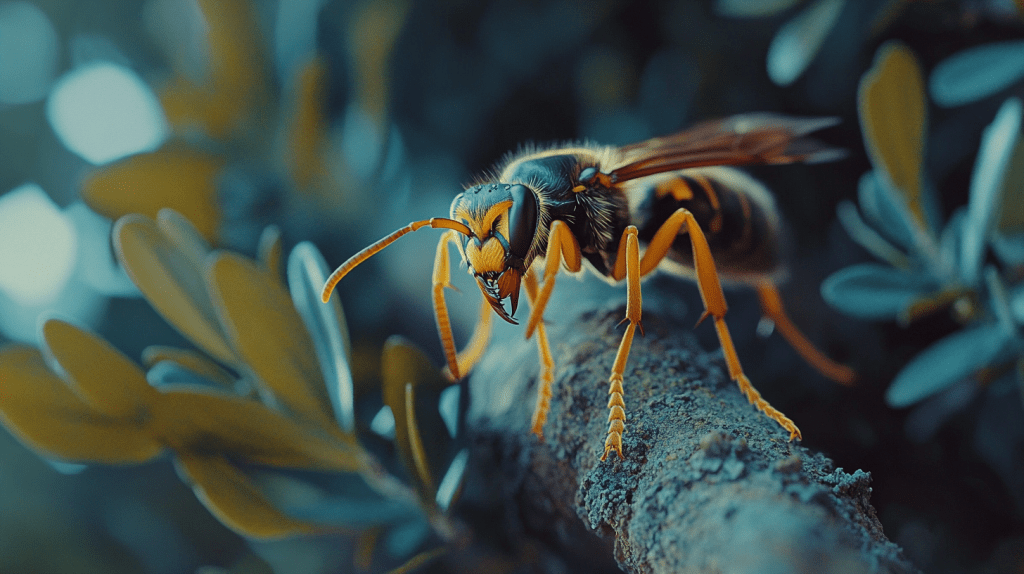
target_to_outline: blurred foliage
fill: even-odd
[[[972,376],[985,385],[1004,376],[1016,380],[1024,401],[1024,255],[1024,143],[1021,132],[1022,106],[1020,98],[1008,98],[984,133],[971,180],[969,205],[954,212],[945,228],[940,231],[935,203],[923,164],[927,119],[923,75],[915,57],[904,45],[893,43],[881,47],[874,68],[861,80],[860,111],[866,146],[875,169],[860,180],[860,213],[850,203],[840,205],[840,216],[853,238],[889,265],[862,264],[844,269],[830,277],[822,286],[822,294],[835,308],[861,318],[898,320],[904,324],[947,308],[965,328],[935,343],[907,364],[890,386],[885,399],[894,407],[909,406]],[[955,79],[977,87],[969,76]]]
[[[47,303],[25,306],[0,292],[0,327],[9,343],[0,355],[0,413],[13,434],[53,463],[42,466],[4,435],[0,448],[0,570],[49,572],[126,571],[281,572],[333,572],[421,565],[470,538],[517,551],[492,515],[451,509],[466,461],[451,388],[444,388],[428,289],[434,242],[410,242],[363,265],[338,289],[349,315],[317,301],[324,264],[310,240],[334,263],[409,220],[444,214],[460,185],[524,143],[583,139],[618,145],[674,131],[701,119],[757,110],[843,118],[825,138],[850,152],[848,162],[754,170],[775,192],[799,258],[783,294],[797,323],[834,355],[862,368],[860,387],[841,391],[793,374],[803,368],[781,342],[754,337],[757,302],[730,295],[730,324],[755,383],[801,425],[809,442],[848,466],[872,470],[875,504],[887,532],[927,572],[1019,571],[1024,547],[1024,423],[1019,392],[1024,304],[1021,107],[1024,90],[1024,5],[1018,0],[688,0],[572,2],[165,0],[0,2],[0,193],[24,188],[52,200],[45,213],[73,230],[61,256],[76,262]],[[95,164],[70,143],[49,113],[68,77],[100,62],[112,65],[150,89],[165,127],[157,146]],[[698,295],[675,280],[654,278],[644,299],[672,316],[700,304]],[[550,318],[610,294],[587,280],[553,295]],[[573,570],[534,548],[486,563],[494,568]],[[477,317],[477,300],[453,299],[450,313],[460,341]],[[838,309],[876,323],[848,321],[818,306],[817,284],[845,266],[824,284],[824,294]],[[56,245],[53,232],[26,226],[30,244]],[[193,502],[197,498],[245,541],[224,532]],[[426,568],[469,569],[463,555]],[[840,221],[867,254],[834,230],[837,203]],[[497,324],[495,340],[522,333]],[[393,334],[424,344],[425,356]],[[182,488],[168,460],[197,496]]]
[[[114,239],[119,260],[157,310],[203,352],[152,346],[145,350],[146,371],[95,334],[55,318],[43,323],[43,351],[19,344],[0,349],[0,420],[24,443],[44,455],[70,463],[140,464],[170,450],[182,478],[217,518],[242,535],[262,539],[335,532],[365,533],[397,530],[407,537],[410,525],[421,524],[419,539],[390,543],[405,550],[390,560],[419,549],[432,525],[441,541],[451,541],[456,533],[444,514],[457,492],[465,462],[438,411],[440,393],[450,384],[415,347],[396,339],[384,349],[383,401],[393,416],[394,447],[373,452],[357,437],[354,388],[348,370],[347,332],[339,303],[322,306],[315,296],[328,272],[317,250],[309,243],[298,244],[288,260],[288,280],[294,293],[291,298],[280,279],[277,234],[270,230],[261,262],[208,247],[196,229],[177,213],[164,209],[155,221],[139,214],[126,216],[117,222]],[[408,487],[386,469],[395,449],[407,467]]]

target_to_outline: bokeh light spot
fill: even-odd
[[[130,69],[107,62],[97,62],[69,72],[58,81],[47,104],[47,117],[54,130],[68,148],[93,164],[100,165],[137,153],[156,150],[168,136],[169,128],[158,100],[146,84]]]
[[[54,299],[61,291],[71,275],[75,265],[76,237],[73,225],[38,185],[25,184],[0,197],[0,289],[16,302],[29,307],[44,304]]]
[[[58,37],[47,16],[33,4],[26,2],[10,2],[0,4],[0,103],[13,104],[29,103],[41,99],[46,95],[55,74],[58,54]]]

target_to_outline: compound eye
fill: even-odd
[[[518,184],[511,187],[510,192],[513,200],[513,204],[509,211],[509,250],[511,256],[521,260],[525,258],[533,241],[538,226],[539,210],[538,200],[534,191],[524,185]]]

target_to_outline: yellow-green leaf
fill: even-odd
[[[144,462],[158,455],[164,446],[149,434],[147,420],[108,416],[94,409],[59,377],[48,369],[40,352],[32,347],[10,346],[0,350],[0,420],[27,446],[48,455],[72,461],[91,461],[109,464],[132,464]]]
[[[96,410],[111,416],[143,419],[148,418],[151,407],[159,395],[148,383],[141,368],[102,338],[63,321],[52,319],[43,324],[43,336],[48,353],[60,366],[72,387]]]
[[[433,501],[437,474],[443,471],[440,455],[449,438],[445,427],[436,408],[438,392],[449,384],[439,371],[421,351],[411,344],[396,336],[388,339],[382,353],[382,388],[384,402],[391,408],[395,423],[395,441],[405,465],[418,479],[421,496],[428,501]],[[422,403],[427,403],[427,408],[422,409],[416,408]],[[420,393],[425,400],[416,400]]]
[[[922,71],[913,53],[900,42],[888,42],[879,49],[873,67],[862,78],[858,95],[860,119],[867,150],[874,166],[887,175],[897,190],[904,194],[904,200],[919,229],[929,231],[922,202],[923,185],[922,172],[927,110]]]
[[[280,229],[274,225],[270,225],[265,228],[261,234],[258,247],[259,260],[272,276],[277,277],[281,277],[282,243]]]
[[[206,356],[195,351],[166,346],[153,346],[147,347],[143,352],[142,358],[145,365],[149,368],[163,361],[171,361],[204,378],[229,388],[233,387],[236,379],[227,371]]]
[[[162,208],[172,208],[187,217],[207,240],[215,237],[221,218],[216,199],[216,180],[223,163],[219,158],[191,150],[168,147],[154,152],[135,155],[97,170],[82,185],[82,198],[89,207],[112,220],[129,214],[138,213],[154,219]]]
[[[291,518],[275,507],[246,475],[234,466],[224,456],[184,452],[179,454],[176,463],[183,479],[190,483],[200,501],[224,524],[242,535],[257,538],[278,538],[322,532],[326,529]]]
[[[293,305],[290,296],[278,279],[256,263],[231,253],[219,253],[213,255],[207,271],[210,290],[216,301],[221,320],[234,346],[246,363],[286,409],[297,416],[326,428],[337,428],[331,410],[330,402],[311,338]]]
[[[154,415],[154,430],[164,442],[179,452],[186,451],[223,454],[254,463],[279,467],[336,471],[359,471],[366,462],[363,450],[353,442],[346,442],[312,427],[304,425],[277,412],[256,401],[197,387],[174,386],[165,389]]]
[[[114,240],[118,258],[132,279],[156,310],[181,333],[219,360],[232,364],[238,360],[223,334],[207,290],[201,269],[195,267],[193,260],[173,243],[156,225],[153,220],[141,215],[127,215],[116,222],[113,231]]]

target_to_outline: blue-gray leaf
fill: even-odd
[[[905,203],[904,196],[883,177],[879,177],[875,171],[869,171],[860,178],[858,189],[858,202],[866,218],[883,236],[902,248],[913,252],[919,250],[915,221]]]
[[[994,120],[984,131],[981,145],[972,175],[968,213],[961,244],[960,269],[962,279],[970,286],[974,286],[979,282],[982,258],[990,231],[1002,202],[1002,193],[1006,174],[1021,134],[1022,104],[1019,98],[1009,98],[1001,107]],[[1020,57],[1024,60],[1024,52]]]
[[[824,299],[831,305],[842,312],[855,317],[874,320],[894,319],[917,299],[937,289],[937,285],[927,275],[900,270],[877,264],[868,263],[848,267],[833,274],[822,283],[821,292]]]
[[[929,81],[932,98],[939,106],[950,107],[962,105],[982,99],[999,91],[1024,78],[1024,41],[1017,40],[984,45],[961,51],[941,62],[935,67]]]
[[[355,427],[354,402],[354,389],[349,364],[349,340],[345,317],[337,296],[325,304],[321,302],[320,294],[329,271],[322,256],[312,243],[302,242],[293,249],[288,259],[287,274],[290,293],[297,310],[311,336],[339,425],[345,431],[352,432]]]
[[[1013,345],[1005,331],[998,323],[992,322],[956,332],[937,342],[911,360],[897,376],[887,391],[885,398],[888,405],[898,408],[911,405],[977,372],[1005,354]]]

